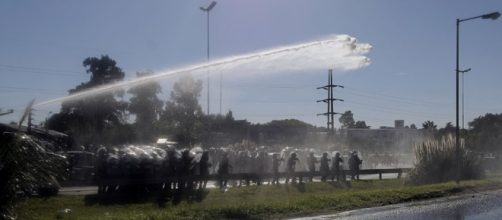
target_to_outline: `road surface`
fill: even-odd
[[[484,219],[502,219],[502,190],[488,192],[465,194],[459,196],[455,196],[423,201],[399,204],[373,208],[368,208],[344,212],[332,215],[327,215],[304,218],[300,219],[321,220],[333,219],[354,220],[384,220],[398,220],[403,219],[410,220],[414,220],[456,219],[471,220]]]

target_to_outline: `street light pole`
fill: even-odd
[[[461,80],[462,84],[461,88],[462,92],[462,130],[466,129],[464,127],[464,92],[465,90],[464,83],[465,85],[464,80],[464,73],[470,72],[471,68],[469,68],[465,70],[459,70],[459,71],[462,75]]]
[[[460,74],[459,65],[459,31],[460,23],[462,22],[479,18],[486,19],[490,19],[494,20],[501,16],[499,12],[494,12],[492,13],[486,14],[469,18],[463,19],[457,19],[456,22],[456,78],[456,124],[455,147],[455,155],[457,168],[456,175],[456,182],[459,183],[460,179],[460,142],[459,115],[459,72]]]
[[[217,2],[213,1],[205,8],[204,7],[200,7],[201,10],[205,12],[206,12],[207,16],[207,60],[209,63],[210,57],[210,51],[209,24],[210,24],[209,21],[210,16],[209,16],[211,9],[213,9]],[[210,75],[208,70],[207,75],[207,113],[209,116],[210,112]]]
[[[459,31],[460,19],[457,19],[456,22],[456,123],[455,144],[455,158],[457,167],[456,172],[456,182],[459,183],[460,179],[460,167],[459,169],[460,161],[459,154],[460,149],[459,142],[459,93]]]

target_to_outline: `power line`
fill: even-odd
[[[311,114],[305,114],[301,113],[299,114],[241,114],[237,114],[241,116],[238,117],[289,117],[306,116],[311,116]]]
[[[14,70],[7,70],[0,68],[0,73],[4,73],[3,75],[6,73],[16,72],[17,73],[33,74],[51,76],[56,76],[71,77],[78,78],[76,77],[86,76],[84,75],[71,74],[57,73],[46,72],[32,71]]]
[[[359,105],[375,111],[378,111],[387,113],[391,113],[395,114],[396,113],[401,114],[405,114],[414,116],[418,116],[427,117],[432,116],[437,117],[438,113],[439,112],[430,113],[420,112],[405,110],[396,109],[385,107],[363,103],[352,101],[345,101],[348,103]],[[447,117],[446,114],[443,114],[443,117]]]
[[[261,100],[243,99],[237,99],[233,100],[229,100],[229,101],[234,102],[239,102],[258,103],[268,103],[273,104],[278,103],[276,104],[293,103],[314,103],[317,101],[313,100]]]
[[[80,71],[66,70],[51,68],[32,67],[20,66],[12,65],[0,64],[0,68],[4,68],[15,69],[23,70],[40,71],[53,72],[66,73],[80,74],[78,75],[85,73]]]
[[[20,90],[24,90],[41,91],[59,91],[59,90],[44,88],[34,88],[20,87],[6,86],[0,85],[0,89],[5,89]]]
[[[10,109],[5,112],[0,112],[0,116],[7,115],[12,113],[15,111],[12,109]]]
[[[48,92],[32,91],[13,90],[6,90],[0,89],[0,90],[2,93],[1,95],[7,95],[7,93],[12,94],[12,93],[31,94],[35,95],[36,92],[36,94],[53,95],[58,95],[61,93],[52,92]]]
[[[402,97],[391,95],[375,92],[365,92],[359,89],[357,89],[353,87],[347,87],[348,92],[356,95],[370,97],[382,97],[386,99],[393,100],[397,102],[407,103],[412,104],[420,103],[420,104],[441,105],[449,105],[448,103],[442,102],[434,102],[427,100],[423,100],[406,97]]]
[[[57,76],[74,77],[78,77],[85,76],[83,73],[79,74],[66,73],[50,72],[44,71],[26,70],[11,69],[7,69],[2,67],[0,67],[0,72],[6,73],[13,72],[18,72],[30,74],[40,74],[50,76]]]
[[[356,95],[361,96],[372,98],[380,97],[397,102],[412,104],[416,104],[418,103],[422,104],[439,105],[447,105],[450,103],[440,102],[435,102],[428,100],[423,100],[412,98],[407,97],[403,97],[381,93],[370,91],[364,91],[360,89],[351,86],[344,88],[348,90],[346,92]],[[252,84],[232,83],[240,88],[253,88],[276,89],[310,89],[311,87],[317,85],[311,84],[267,84],[259,83],[258,85]]]
[[[260,83],[256,84],[244,83],[232,83],[235,87],[242,88],[256,88],[275,89],[313,89],[311,88],[318,85],[312,84],[273,84],[267,83],[269,84]]]

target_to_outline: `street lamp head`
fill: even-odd
[[[213,1],[210,3],[211,4],[206,7],[208,8],[200,7],[201,10],[206,11],[210,11],[213,7],[214,9],[215,4],[216,6],[216,1]]]
[[[208,10],[210,10],[216,5],[216,1],[212,1],[210,5],[208,6]],[[498,16],[496,17],[499,18],[497,17],[501,15],[497,12]]]
[[[500,17],[500,13],[498,12],[494,12],[492,13],[486,14],[481,16],[483,20],[484,19],[490,19],[495,20],[499,18]]]
[[[472,68],[470,68],[463,70],[459,70],[460,73],[466,73],[472,70],[470,69]]]

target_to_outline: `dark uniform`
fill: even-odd
[[[352,152],[351,156],[349,159],[349,165],[351,172],[351,179],[354,180],[357,178],[358,181],[359,179],[359,168],[362,163],[362,161],[358,156],[356,151]]]
[[[281,161],[283,161],[282,157],[281,159],[278,159],[277,156],[278,156],[277,154],[273,154],[272,159],[272,169],[273,177],[272,184],[279,184],[279,166]]]
[[[211,165],[209,162],[209,155],[208,151],[204,151],[202,154],[199,164],[201,181],[200,181],[199,185],[199,189],[205,189],[207,184],[207,178],[209,174],[209,168]]]
[[[257,167],[256,172],[257,178],[256,183],[260,186],[263,180],[263,174],[267,171],[267,167],[266,154],[264,151],[260,151],[260,152],[256,158]]]
[[[346,179],[341,177],[344,177],[343,170],[341,165],[344,162],[342,157],[340,157],[340,153],[338,152],[336,152],[335,156],[332,161],[332,165],[331,169],[332,173],[332,179],[333,181],[336,176],[337,181],[340,181]]]
[[[178,175],[178,188],[182,191],[186,189],[188,190],[192,190],[193,188],[192,176],[193,174],[192,163],[192,159],[193,159],[190,155],[190,151],[185,149],[182,153],[179,169],[177,169]]]
[[[287,163],[287,170],[286,185],[289,181],[289,178],[291,178],[293,183],[296,182],[296,177],[294,176],[296,163],[296,162],[300,160],[297,158],[296,153],[292,153],[290,157],[288,158]]]
[[[220,189],[225,189],[227,185],[227,176],[229,173],[231,165],[229,163],[228,154],[226,153],[225,152],[220,162],[218,172],[220,179]]]
[[[312,151],[309,155],[308,160],[308,165],[310,173],[309,179],[312,183],[313,179],[314,173],[316,169],[315,170],[316,166],[317,161],[318,162],[316,158],[315,157],[313,152]]]
[[[324,152],[322,157],[320,161],[320,165],[321,181],[325,182],[330,171],[329,168],[329,163],[330,159],[328,157],[328,153]]]
[[[106,186],[104,182],[106,178],[106,166],[107,162],[106,161],[107,157],[108,157],[106,148],[102,147],[98,149],[96,153],[97,155],[95,167],[95,176],[98,186],[98,194],[101,194],[105,192]]]

